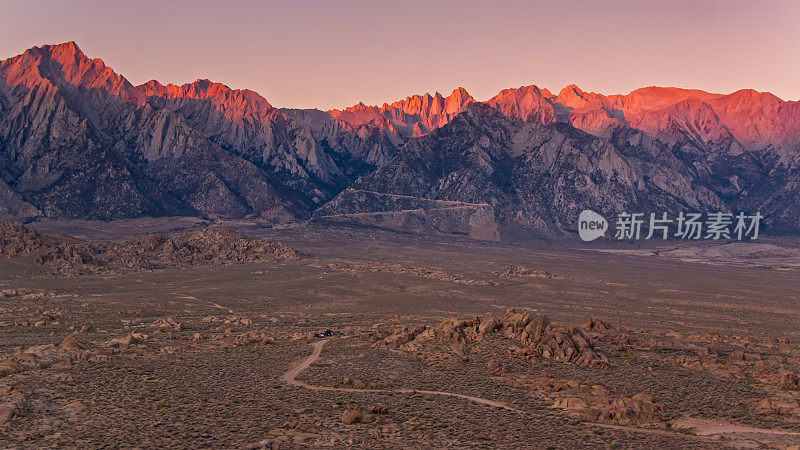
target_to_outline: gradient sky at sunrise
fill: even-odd
[[[608,94],[627,92],[648,85],[689,87],[724,93],[746,87],[771,92],[786,100],[800,100],[800,3],[796,0],[762,1],[671,0],[667,1],[402,1],[196,1],[0,1],[3,23],[0,32],[0,59],[16,55],[32,46],[74,40],[89,57],[99,57],[135,84],[155,78],[164,83],[183,83],[204,77],[236,87],[256,90],[276,106],[329,108],[349,106],[361,100],[370,105],[405,98],[408,94],[439,91],[445,94],[462,85],[477,99],[485,100],[504,88],[533,84],[557,92],[567,84],[576,83],[583,89]]]

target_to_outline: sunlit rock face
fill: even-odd
[[[198,80],[193,83],[180,86],[171,85],[163,86],[154,81],[142,86],[142,90],[147,92],[149,101],[156,107],[169,110],[183,117],[189,125],[205,137],[225,150],[246,160],[264,171],[277,182],[293,191],[308,210],[312,209],[342,189],[348,182],[344,174],[329,155],[319,146],[309,130],[271,106],[268,101],[253,91],[247,90],[233,90],[224,85],[206,80]]]
[[[448,124],[422,138],[409,141],[392,161],[359,180],[333,200],[315,212],[315,219],[396,228],[411,228],[470,235],[489,238],[522,233],[554,236],[571,228],[582,208],[588,203],[605,215],[621,210],[670,211],[685,209],[728,210],[721,198],[710,190],[693,186],[697,179],[693,171],[676,159],[667,164],[655,161],[641,148],[637,149],[643,156],[636,156],[633,146],[623,150],[613,144],[561,123],[541,124],[512,119],[486,104],[474,104]]]
[[[87,58],[74,43],[35,48],[2,62],[2,134],[4,167],[3,180],[10,190],[4,209],[22,216],[41,214],[54,217],[113,218],[146,215],[203,215],[213,218],[252,218],[276,223],[306,218],[312,209],[341,189],[346,181],[330,158],[318,148],[309,131],[293,122],[253,91],[234,91],[222,85],[202,80],[185,86],[163,85],[155,81],[136,87],[98,60]]]
[[[733,211],[762,211],[768,214],[767,222],[777,231],[799,230],[797,176],[800,171],[800,103],[783,101],[771,94],[744,90],[725,95],[687,89],[651,87],[636,90],[626,95],[605,95],[585,92],[575,85],[567,86],[556,95],[532,85],[502,91],[484,103],[511,118],[542,125],[565,123],[604,140],[624,155],[656,164],[658,168],[685,172],[687,184],[653,171],[642,175],[651,183],[658,183],[665,192],[685,198],[686,189],[701,197],[711,194],[715,199],[709,202],[686,201],[691,206],[719,204]],[[368,124],[400,136],[398,125],[387,118],[388,104],[381,108],[358,105],[340,114],[339,118],[353,124]],[[438,122],[415,123],[415,130],[424,130],[423,126],[435,125],[448,118],[436,115]],[[546,224],[564,223],[568,215],[545,219]],[[425,105],[418,96],[415,101],[398,102],[392,105]],[[537,222],[531,219],[527,226],[532,226]],[[585,197],[584,204],[593,198]],[[441,111],[438,105],[433,111]]]
[[[362,103],[340,110],[332,110],[328,112],[334,120],[340,120],[354,127],[367,124],[392,130],[399,138],[419,137],[449,122],[469,104],[475,101],[463,88],[457,88],[449,96],[443,97],[440,93],[409,96],[403,100],[380,106],[367,106]]]
[[[21,55],[0,62],[0,216],[11,218],[52,217],[109,218],[172,215],[196,215],[214,218],[246,218],[273,224],[301,220],[311,217],[336,216],[367,223],[383,221],[397,228],[438,229],[493,239],[510,229],[556,233],[568,226],[582,206],[609,211],[636,206],[761,212],[774,231],[800,231],[800,104],[746,89],[725,95],[689,89],[646,87],[621,96],[591,93],[571,84],[556,94],[533,85],[504,90],[482,103],[458,87],[450,95],[424,94],[380,106],[360,104],[339,110],[278,109],[257,93],[202,79],[181,86],[152,80],[136,87],[99,60],[87,57],[74,42],[31,48]],[[411,156],[425,149],[434,156],[416,160]],[[436,202],[462,202],[444,208]]]

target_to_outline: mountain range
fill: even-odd
[[[557,236],[572,228],[579,212],[587,207],[610,217],[622,211],[649,212],[685,211],[762,212],[765,226],[774,233],[800,233],[800,102],[784,101],[770,94],[745,89],[726,95],[688,89],[648,87],[623,95],[590,94],[571,84],[556,94],[532,85],[503,90],[487,101],[477,101],[460,87],[448,95],[417,95],[383,106],[356,105],[340,110],[276,108],[254,91],[234,89],[205,79],[181,86],[150,81],[137,87],[99,60],[87,57],[74,42],[32,48],[0,63],[0,217],[22,220],[44,217],[106,220],[125,217],[190,215],[223,219],[249,219],[266,225],[311,220],[461,234],[487,239],[534,235]]]

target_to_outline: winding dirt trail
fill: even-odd
[[[430,390],[423,390],[402,388],[398,389],[376,389],[340,388],[310,385],[304,382],[296,380],[296,377],[313,363],[319,359],[323,346],[329,340],[320,340],[313,344],[313,353],[304,359],[292,364],[289,369],[281,378],[291,385],[317,391],[357,392],[368,393],[393,393],[414,394],[435,395],[459,398],[481,404],[503,409],[517,413],[523,413],[523,411],[500,402],[473,396],[442,391]]]
[[[313,343],[313,352],[307,357],[292,364],[282,379],[290,385],[316,391],[324,391],[374,393],[396,393],[434,395],[458,398],[493,407],[500,408],[517,413],[524,414],[522,410],[509,406],[504,403],[483,398],[443,391],[400,388],[400,389],[341,388],[311,385],[296,379],[299,374],[319,359],[323,346],[329,340],[325,339]],[[727,436],[732,443],[763,444],[762,440],[748,439],[741,435],[758,434],[763,436],[782,437],[800,436],[800,433],[777,430],[755,428],[734,424],[698,419],[685,419],[678,422],[677,425],[693,429],[695,433],[683,436],[705,441],[710,438],[718,436]],[[619,425],[595,423],[591,423],[586,425],[632,432],[674,436],[677,432],[669,430],[641,428]]]

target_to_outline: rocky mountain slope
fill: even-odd
[[[281,109],[282,112],[308,128],[321,145],[339,164],[353,180],[387,163],[396,153],[398,148],[412,138],[423,136],[449,122],[469,104],[475,101],[463,88],[458,88],[450,95],[444,98],[440,93],[410,96],[403,100],[380,106],[367,106],[362,103],[340,110],[321,111],[314,109]]]
[[[271,175],[275,180],[299,194],[305,206],[311,209],[338,192],[349,181],[327,153],[322,150],[307,128],[301,126],[271,106],[266,99],[251,90],[233,90],[219,83],[213,83],[208,80],[198,80],[193,83],[181,86],[170,85],[164,86],[154,80],[140,87],[154,107],[172,111],[183,117],[189,125],[208,139],[227,151],[243,158]]]
[[[619,211],[729,210],[726,204],[715,192],[698,185],[698,175],[677,158],[651,154],[643,144],[616,145],[561,123],[544,125],[511,118],[485,104],[471,105],[450,123],[424,137],[410,141],[392,161],[371,174],[360,179],[336,198],[316,211],[315,216],[320,219],[370,225],[461,233],[480,238],[500,238],[503,232],[512,235],[519,233],[552,234],[555,229],[571,229],[580,211],[590,205],[599,212],[610,215]]]
[[[326,153],[321,152],[308,130],[285,116],[252,91],[238,91],[202,80],[182,87],[162,86],[156,82],[136,87],[97,59],[88,59],[73,42],[54,46],[33,47],[22,55],[2,61],[0,76],[0,156],[5,162],[2,177],[3,212],[12,217],[48,216],[108,219],[146,215],[202,215],[214,218],[253,218],[275,223],[305,219],[315,206],[343,188],[348,181]]]
[[[178,86],[153,80],[138,87],[71,43],[31,48],[23,54],[0,62],[0,217],[22,219],[42,216],[103,219],[143,216],[186,215],[280,223],[315,217],[399,228],[430,229],[496,238],[502,229],[551,234],[572,228],[575,212],[588,207],[611,214],[633,206],[648,212],[658,208],[762,212],[771,231],[800,232],[800,103],[784,101],[768,93],[745,90],[724,95],[689,89],[646,87],[624,95],[604,96],[569,85],[556,95],[533,85],[504,90],[485,102],[478,102],[460,87],[447,96],[424,94],[380,106],[357,105],[328,111],[276,108],[254,91],[234,89],[205,79]]]
[[[745,89],[725,96],[697,90],[651,87],[637,90],[627,95],[606,96],[583,91],[571,84],[556,95],[535,86],[506,89],[484,103],[509,118],[540,125],[567,124],[605,141],[626,160],[646,163],[635,184],[635,197],[655,195],[647,185],[656,184],[658,190],[680,199],[681,210],[759,211],[765,215],[765,224],[774,232],[796,232],[800,227],[800,195],[797,189],[800,155],[800,102],[785,102],[770,94]],[[424,194],[428,220],[420,219],[418,210],[410,215],[396,213],[409,205],[389,207],[381,212],[363,193],[373,189],[355,188],[366,181],[388,188],[380,178],[384,173],[380,171],[355,185],[316,213],[317,217],[404,228],[427,228],[433,199]],[[542,202],[527,198],[513,213],[525,218],[513,223],[527,229],[571,229],[575,216],[574,211],[558,211],[557,195],[551,195]],[[358,105],[339,117],[357,124],[365,122],[391,133],[395,125],[387,119],[389,109]],[[575,197],[574,209],[592,208],[600,210],[607,207],[597,196],[617,198],[623,193],[598,184],[596,193]],[[459,216],[457,227],[444,226],[444,230],[461,232],[471,228],[469,220]],[[674,211],[657,198],[649,198],[651,205],[662,209],[645,208],[641,211]],[[578,144],[580,150],[593,165],[591,148]],[[480,195],[481,203],[492,203],[493,193],[488,191]],[[439,115],[437,126],[454,119]],[[623,204],[618,202],[608,212],[619,213]],[[462,112],[471,102],[452,104]],[[348,211],[341,205],[358,203],[358,207]],[[401,186],[390,190],[394,194],[403,193]],[[509,225],[506,215],[494,216]],[[526,216],[526,208],[533,208],[534,216]],[[481,217],[492,216],[483,210]],[[469,192],[469,187],[462,187],[462,192]],[[537,144],[528,141],[535,150]]]

